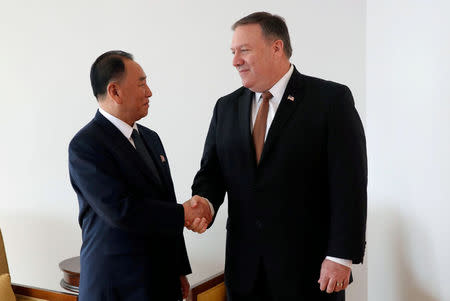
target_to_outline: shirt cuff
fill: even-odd
[[[348,267],[351,268],[352,268],[352,260],[344,259],[330,256],[326,256],[326,259]]]
[[[215,211],[213,206],[210,201],[206,198],[202,197],[207,200],[210,207],[212,217],[213,216],[215,215]]]

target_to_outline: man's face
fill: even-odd
[[[123,102],[120,107],[121,113],[125,116],[127,120],[133,123],[148,115],[149,102],[149,98],[153,95],[147,84],[146,75],[138,63],[127,59],[124,60],[125,68],[125,72],[124,76],[119,83]]]
[[[232,39],[231,50],[234,56],[232,62],[238,71],[242,81],[243,86],[255,92],[262,92],[271,88],[273,84],[273,75],[274,53],[272,45],[273,43],[264,38],[261,28],[259,24],[249,24],[247,25],[238,26],[235,30]]]

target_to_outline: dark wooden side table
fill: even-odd
[[[80,257],[78,256],[63,260],[59,263],[59,267],[63,272],[64,276],[60,283],[61,287],[69,291],[77,293],[79,292],[80,267]]]

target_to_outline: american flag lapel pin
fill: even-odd
[[[164,163],[166,162],[166,160],[164,156],[162,155],[160,155],[161,162]]]
[[[291,95],[290,95],[286,98],[289,100],[293,102],[294,101],[294,97]]]

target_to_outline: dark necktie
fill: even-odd
[[[135,130],[134,128],[131,136],[134,142],[136,149],[136,150],[140,156],[144,161],[148,167],[155,176],[160,184],[161,184],[161,180],[159,176],[159,173],[152,158],[149,153],[140,135],[136,129]]]
[[[254,126],[253,131],[253,140],[255,148],[257,164],[259,164],[260,159],[262,152],[264,144],[264,140],[266,131],[268,111],[269,107],[269,101],[273,96],[269,91],[265,91],[267,92],[262,93],[262,103],[261,103],[256,117]]]

